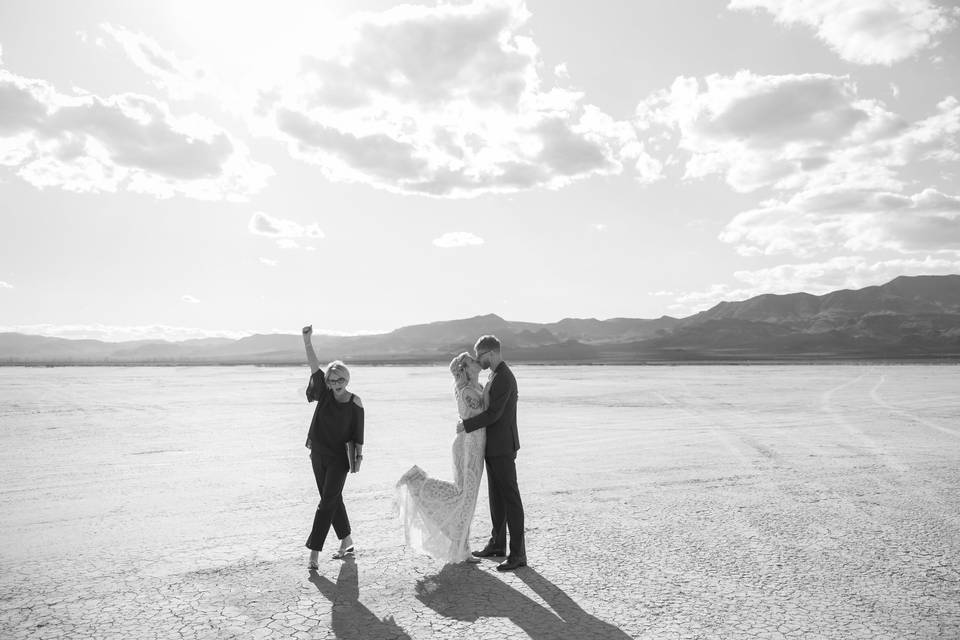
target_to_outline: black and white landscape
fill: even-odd
[[[948,0],[0,0],[0,640],[916,640],[960,638],[960,7]],[[507,504],[510,542],[525,538],[525,558],[469,563],[499,525],[498,504]],[[430,529],[457,543],[419,549],[418,538]],[[348,473],[350,449],[363,454],[360,473]]]

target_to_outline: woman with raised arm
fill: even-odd
[[[320,498],[310,535],[305,544],[310,550],[309,569],[318,569],[318,559],[331,525],[340,541],[340,548],[332,557],[345,558],[355,552],[348,515],[342,499],[342,491],[347,477],[351,470],[347,452],[347,443],[353,442],[355,449],[356,470],[362,457],[362,448],[364,437],[364,410],[360,398],[346,389],[351,375],[343,362],[336,360],[322,368],[312,346],[312,324],[301,329],[311,375],[306,391],[307,401],[317,403],[306,440]]]
[[[486,429],[482,428],[467,433],[458,425],[452,449],[453,467],[453,482],[445,481],[429,476],[416,464],[402,476],[396,486],[396,505],[402,524],[406,545],[446,562],[479,562],[471,553],[469,546],[470,528],[475,509],[484,466]],[[482,387],[479,383],[480,364],[465,351],[454,358],[449,366],[454,379],[454,391],[461,420],[482,413],[486,404]]]

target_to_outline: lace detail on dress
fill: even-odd
[[[444,481],[431,477],[416,465],[403,475],[397,484],[395,505],[401,521],[406,545],[446,562],[460,562],[470,557],[469,542],[470,526],[473,519],[484,466],[486,430],[481,428],[469,433],[463,432],[457,433],[452,446],[453,470],[453,482]],[[456,397],[461,420],[483,412],[483,390],[477,385],[457,390]]]

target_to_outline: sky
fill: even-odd
[[[960,6],[954,0],[499,0],[405,4],[375,0],[237,2],[214,0],[3,0],[0,4],[0,331],[113,340],[292,333],[311,323],[316,333],[357,334],[493,313],[509,320],[546,323],[568,318],[683,317],[719,303],[766,293],[823,292],[881,284],[901,275],[960,273]]]

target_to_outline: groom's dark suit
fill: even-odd
[[[525,559],[524,528],[524,511],[518,486],[515,460],[517,451],[520,447],[516,417],[518,393],[516,379],[507,364],[501,361],[492,373],[489,382],[489,401],[485,411],[463,421],[465,431],[471,432],[479,428],[486,428],[486,441],[485,456],[492,527],[491,537],[487,546],[494,549],[506,549],[508,528],[510,537],[509,557]]]

